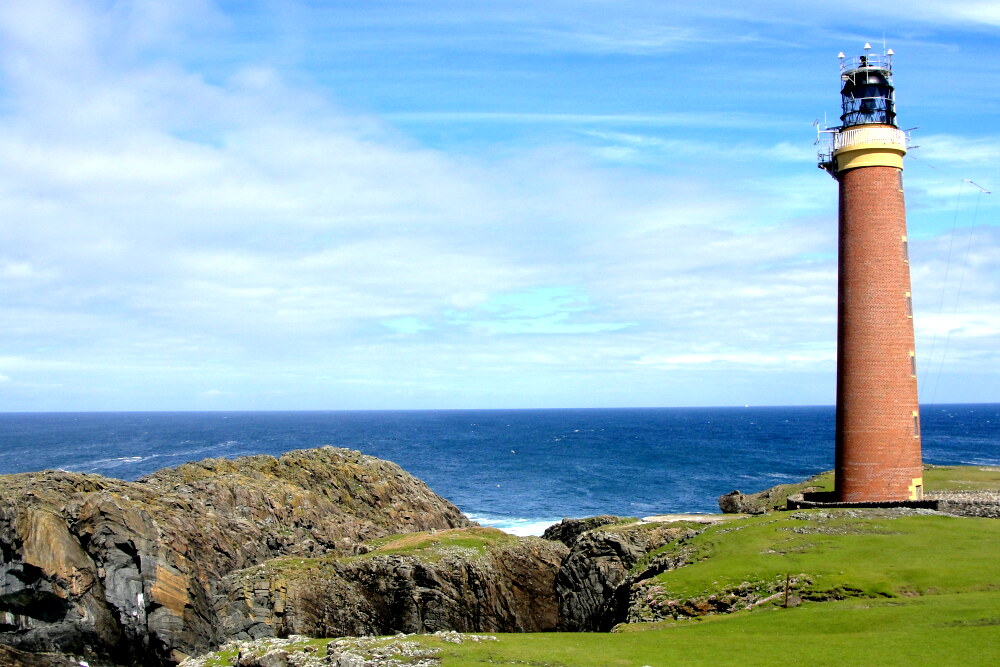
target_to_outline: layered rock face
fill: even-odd
[[[555,592],[555,577],[567,549],[564,545],[536,538],[519,539],[490,528],[474,528],[427,535],[403,540],[409,546],[399,554],[392,543],[383,550],[352,558],[282,559],[231,575],[219,610],[226,636],[236,639],[297,635],[331,637],[434,632],[447,629],[463,632],[535,632],[555,630],[559,620]]]
[[[321,637],[446,631],[475,632],[535,632],[557,630],[607,630],[630,615],[630,592],[657,567],[646,555],[668,542],[692,534],[691,526],[642,523],[610,516],[564,521],[546,532],[546,539],[517,537],[471,524],[458,510],[394,464],[351,451],[327,447],[286,453],[283,457],[258,456],[232,460],[212,459],[164,470],[132,483],[96,476],[53,471],[0,477],[0,664],[35,667],[78,664],[67,656],[84,657],[92,667],[119,665],[169,666],[230,641],[302,635]]]
[[[608,631],[616,624],[625,621],[628,616],[632,586],[644,575],[644,571],[632,572],[636,565],[648,553],[674,540],[695,534],[690,528],[661,524],[619,523],[625,520],[616,517],[602,516],[578,520],[565,520],[546,531],[545,537],[568,541],[570,549],[560,567],[556,580],[556,589],[559,608],[559,629],[565,631]]]
[[[351,555],[362,541],[392,534],[470,526],[459,510],[394,464],[347,450],[327,447],[286,453],[283,457],[256,456],[233,460],[212,459],[168,469],[132,483],[90,475],[50,472],[3,476],[0,492],[0,644],[30,652],[62,652],[89,657],[91,664],[168,665],[219,644],[224,638],[215,608],[220,584],[229,573],[280,556]]]

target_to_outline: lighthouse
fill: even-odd
[[[839,56],[842,106],[841,125],[830,129],[831,144],[819,157],[819,166],[829,172],[839,183],[838,313],[835,482],[838,502],[866,502],[920,500],[923,494],[921,446],[911,288],[903,184],[903,160],[907,147],[906,134],[897,127],[892,70],[892,50],[874,54],[867,43],[863,55],[852,57]]]

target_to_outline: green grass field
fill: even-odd
[[[925,465],[923,473],[925,491],[929,493],[944,491],[996,490],[1000,488],[1000,467],[982,466],[947,466]],[[768,497],[760,499],[761,507],[767,507],[772,510],[784,510],[787,496],[801,492],[807,488],[827,492],[834,491],[834,473],[830,471],[821,473],[801,482],[776,486],[764,491]]]
[[[666,619],[622,624],[612,633],[498,634],[497,641],[449,643],[434,635],[406,638],[437,650],[442,666],[529,665],[554,667],[700,665],[1000,665],[1000,521],[910,511],[837,509],[796,511],[740,517],[706,528],[700,534],[657,550],[633,569],[637,575],[658,558],[682,556],[687,565],[646,578],[638,592],[638,617]],[[422,554],[451,546],[476,549],[507,538],[485,529],[464,536],[460,531],[388,538],[378,545],[380,552]],[[931,467],[924,472],[928,490],[1000,489],[1000,468]],[[710,600],[728,601],[733,613],[698,615],[713,609]],[[786,579],[792,606],[784,608]],[[229,655],[211,664],[232,665]]]
[[[810,604],[791,609],[774,608],[670,623],[629,625],[628,632],[571,634],[498,635],[498,641],[452,646],[430,637],[421,641],[441,646],[440,656],[445,667],[466,667],[488,665],[536,665],[589,667],[691,665],[993,665],[1000,664],[1000,596],[996,592],[940,595],[894,600],[854,600]]]
[[[799,607],[782,608],[783,596],[751,610],[650,623],[626,624],[610,635],[582,634],[502,635],[498,642],[443,648],[443,666],[502,664],[601,666],[625,665],[722,664],[758,665],[797,662],[813,665],[1000,664],[1000,521],[928,515],[866,517],[861,511],[811,511],[753,517],[709,528],[686,544],[665,549],[691,548],[693,564],[659,575],[650,582],[664,598],[700,598],[759,585],[758,598],[783,588],[786,573],[800,580],[792,595],[807,598]]]
[[[1000,586],[1000,521],[924,514],[902,516],[891,510],[810,510],[755,516],[710,527],[684,544],[672,544],[660,550],[666,554],[685,550],[690,553],[688,566],[658,575],[650,583],[659,590],[658,596],[674,599],[698,598],[744,588],[749,584],[771,590],[783,589],[786,576],[799,580],[793,591],[807,599],[918,595],[989,590]]]
[[[928,492],[951,490],[993,490],[1000,489],[1000,467],[980,466],[925,466],[924,474],[925,488]]]

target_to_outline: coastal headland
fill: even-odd
[[[705,662],[732,631],[777,623],[772,640],[812,616],[834,626],[870,616],[895,614],[922,637],[912,646],[980,646],[975,655],[987,658],[1000,624],[1000,592],[995,585],[1000,523],[988,517],[1000,490],[1000,467],[929,468],[925,476],[929,489],[954,500],[944,509],[975,505],[981,515],[914,508],[859,508],[780,511],[788,494],[825,489],[830,480],[822,475],[801,484],[719,499],[734,513],[711,516],[599,517],[563,520],[538,537],[521,538],[472,524],[459,510],[396,465],[349,450],[326,447],[282,455],[206,460],[160,471],[135,482],[57,471],[2,476],[0,497],[0,663],[13,666],[226,665],[282,667],[289,665],[473,664],[480,653],[508,656],[493,664],[538,660],[570,665],[651,664],[684,644],[697,626]],[[587,653],[595,637],[604,637],[599,659]],[[468,633],[497,633],[495,641]],[[927,613],[914,622],[915,604]],[[642,650],[651,636],[667,634]]]

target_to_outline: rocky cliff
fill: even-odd
[[[95,476],[52,471],[1,477],[0,487],[0,643],[29,652],[60,652],[88,657],[92,664],[167,665],[219,644],[224,638],[215,608],[228,574],[282,556],[354,555],[362,542],[385,535],[468,526],[468,520],[453,506],[396,465],[347,450],[327,448],[290,452],[279,458],[257,456],[231,460],[208,460],[167,469],[133,483]]]
[[[458,510],[394,464],[346,450],[327,447],[272,456],[209,460],[163,470],[133,483],[96,476],[53,471],[0,477],[0,664],[44,667],[68,664],[65,656],[83,657],[92,665],[172,665],[231,641],[307,635],[319,637],[434,632],[533,632],[557,630],[606,630],[629,616],[632,589],[660,565],[653,556],[662,545],[690,536],[699,527],[685,523],[651,523],[609,516],[560,522],[546,533],[546,539],[517,537],[471,524]]]
[[[567,549],[561,544],[536,538],[518,538],[490,528],[469,528],[407,536],[378,546],[370,553],[347,558],[329,557],[315,559],[285,558],[230,575],[227,598],[220,600],[219,613],[226,636],[235,639],[296,635],[329,637],[433,632],[443,630],[467,632],[534,632],[555,630],[558,619],[554,579]]]
[[[568,542],[569,550],[559,569],[556,580],[556,591],[559,608],[559,629],[565,631],[607,631],[628,617],[631,587],[641,573],[633,573],[637,564],[650,552],[670,542],[694,535],[696,531],[686,523],[643,523],[616,517],[602,516],[577,520],[565,520],[547,530],[544,537]]]

